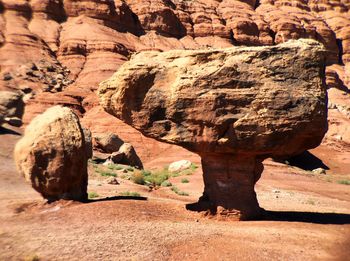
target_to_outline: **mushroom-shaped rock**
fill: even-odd
[[[27,181],[31,183],[32,187],[43,195],[42,196],[50,201],[61,199],[87,200],[87,185],[88,181],[87,168],[88,155],[92,152],[87,152],[84,135],[84,131],[79,122],[79,118],[73,113],[71,109],[59,106],[55,106],[50,108],[40,115],[33,119],[31,123],[26,127],[24,135],[20,141],[16,144],[14,155],[17,167],[20,173],[23,174]]]
[[[327,130],[327,96],[324,82],[325,48],[315,40],[291,41],[276,46],[260,47],[237,47],[226,49],[194,50],[177,50],[166,52],[145,52],[136,54],[126,63],[108,80],[101,83],[99,89],[100,101],[105,110],[139,130],[145,135],[162,141],[182,146],[201,155],[205,188],[204,193],[197,205],[199,209],[203,207],[215,214],[218,208],[223,215],[236,215],[241,219],[257,218],[261,213],[253,187],[260,177],[263,170],[262,161],[268,157],[293,155],[318,146]]]

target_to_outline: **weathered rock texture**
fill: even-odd
[[[70,109],[59,106],[56,106],[49,109],[42,114],[38,116],[26,127],[24,136],[16,145],[14,154],[17,167],[20,173],[23,174],[27,181],[31,183],[33,188],[43,195],[42,196],[50,201],[60,199],[87,200],[87,185],[88,181],[87,172],[87,164],[88,154],[92,153],[87,151],[85,143],[84,131],[79,123],[79,119]]]
[[[125,143],[120,147],[119,151],[123,156],[123,157],[120,162],[121,163],[136,167],[140,169],[143,169],[143,165],[135,150],[131,144],[129,143]]]
[[[101,133],[99,134],[95,134],[93,138],[93,143],[95,150],[101,150],[101,152],[110,153],[117,152],[120,148],[124,142],[115,134],[113,133]]]
[[[88,129],[83,127],[83,131],[85,140],[86,154],[87,158],[89,159],[93,157],[93,150],[92,135],[91,131]]]
[[[274,47],[246,47],[211,50],[157,52],[153,51],[136,54],[126,63],[108,80],[101,83],[99,90],[101,105],[110,113],[141,131],[146,136],[170,143],[179,145],[199,154],[202,159],[205,187],[203,198],[215,207],[219,206],[235,211],[244,218],[254,217],[260,213],[253,186],[259,178],[263,169],[262,160],[268,157],[294,155],[319,145],[327,130],[327,94],[324,80],[325,59],[326,51],[321,44],[312,40],[300,40],[288,42]]]
[[[2,123],[7,123],[18,127],[21,126],[22,122],[22,118],[24,111],[24,102],[23,102],[21,93],[18,92],[0,91],[0,127]]]
[[[291,39],[312,38],[325,44],[327,51],[327,63],[339,65],[335,72],[349,90],[350,78],[350,0],[292,0],[191,0],[83,0],[0,0],[0,90],[10,90],[19,89],[32,91],[27,96],[24,123],[29,123],[32,118],[54,105],[59,104],[72,108],[76,114],[84,118],[84,124],[91,126],[92,133],[97,133],[101,127],[95,121],[103,122],[105,131],[115,132],[125,140],[130,141],[143,159],[150,160],[161,150],[167,149],[169,154],[173,147],[147,139],[134,129],[125,126],[116,128],[116,119],[110,122],[108,116],[99,107],[95,91],[99,83],[112,75],[135,51],[150,50],[197,49],[209,47],[221,48],[236,45],[274,45]],[[344,138],[340,143],[336,137],[338,132],[346,134],[346,128],[350,123],[349,116],[341,108],[350,106],[349,92],[334,88],[330,100],[335,106],[329,114],[330,132],[322,144],[335,152],[350,152],[349,140]]]
[[[106,132],[108,133],[96,133],[93,137],[93,141],[94,149],[102,153],[110,153],[110,154],[107,160],[110,162],[117,164],[118,163],[133,166],[142,169],[143,165],[133,146],[129,143],[125,142],[114,133]]]

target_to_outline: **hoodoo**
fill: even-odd
[[[197,205],[198,209],[207,210],[211,213],[236,217],[240,219],[251,219],[259,217],[261,212],[253,186],[259,179],[263,170],[262,161],[268,157],[291,156],[319,145],[327,129],[327,94],[324,82],[325,50],[317,41],[303,39],[274,46],[260,47],[237,47],[225,49],[195,50],[177,50],[165,52],[148,51],[133,55],[130,61],[125,63],[110,79],[100,84],[99,95],[101,103],[105,110],[140,131],[145,135],[167,143],[176,144],[201,155],[205,187],[204,192]]]

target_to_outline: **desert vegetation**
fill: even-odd
[[[124,192],[119,193],[119,195],[129,197],[141,197],[141,195],[137,192],[126,191]]]

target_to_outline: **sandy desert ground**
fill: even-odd
[[[1,161],[0,174],[0,247],[0,260],[200,260],[348,260],[350,253],[350,187],[337,181],[350,177],[345,175],[337,176],[330,173],[321,175],[269,160],[265,161],[265,170],[256,187],[259,203],[267,211],[264,220],[241,222],[204,217],[202,214],[186,210],[185,205],[196,201],[201,194],[203,187],[200,167],[187,178],[190,183],[181,183],[182,177],[171,178],[171,182],[183,191],[188,192],[190,196],[178,196],[168,188],[162,188],[150,192],[148,188],[118,177],[119,185],[106,184],[107,177],[103,177],[94,171],[95,167],[89,166],[89,193],[93,192],[99,196],[86,203],[64,201],[48,204],[16,172],[12,156],[13,146],[20,137],[21,130],[11,127],[1,129],[0,156]],[[158,168],[175,160],[176,156],[165,154],[145,164],[148,169]],[[138,192],[142,197],[119,196],[126,191]],[[199,165],[198,158],[194,157],[192,161]]]

